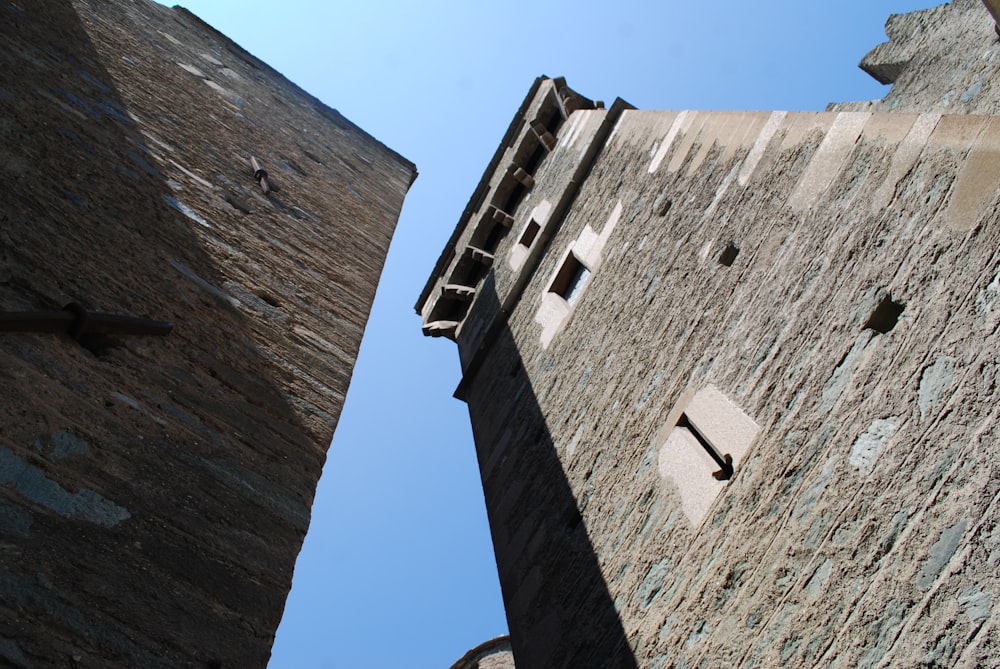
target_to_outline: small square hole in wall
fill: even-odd
[[[719,257],[718,262],[722,265],[728,267],[732,266],[738,254],[740,249],[734,242],[730,242],[722,252]]]
[[[885,334],[894,328],[905,308],[904,304],[894,301],[889,296],[885,296],[879,303],[864,326],[865,329],[871,329],[881,334]]]
[[[666,215],[672,207],[672,200],[661,195],[656,200],[654,203],[654,209],[655,215],[661,217]]]
[[[590,270],[572,253],[569,253],[551,285],[548,291],[559,295],[572,305],[579,296],[583,285],[590,274]]]
[[[519,244],[526,247],[530,247],[534,241],[540,229],[540,227],[538,223],[532,219],[529,222],[519,240]]]

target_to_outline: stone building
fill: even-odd
[[[570,89],[562,79],[538,78],[511,124],[417,303],[425,333],[456,340],[464,376],[455,395],[468,402],[515,659],[520,669],[557,667],[888,666],[996,666],[1000,586],[1000,470],[996,463],[1000,433],[1000,197],[1000,48],[992,17],[978,0],[957,0],[941,7],[889,18],[888,40],[863,60],[862,68],[893,88],[882,101],[836,105],[821,113],[758,113],[636,110],[620,99],[606,109]]]
[[[465,655],[452,665],[451,669],[515,669],[509,636],[504,635],[485,642],[470,650]]]
[[[313,493],[344,398],[392,231],[416,169],[406,161],[189,13],[140,0],[24,0],[0,5],[0,388],[0,665],[18,667],[264,667],[310,516]]]

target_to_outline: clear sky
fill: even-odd
[[[554,0],[486,2],[343,2],[334,0],[180,0],[190,10],[417,165],[421,174],[408,196],[390,252],[342,416],[333,441],[269,668],[274,669],[447,668],[471,647],[507,631],[467,413],[452,393],[459,380],[457,353],[450,341],[424,338],[412,306],[505,129],[536,75],[565,76],[569,85],[586,96],[611,103],[617,95],[642,109],[821,110],[828,102],[879,98],[887,91],[855,67],[862,56],[884,38],[886,16],[934,5],[933,0],[841,0],[834,2],[716,0],[709,2]]]

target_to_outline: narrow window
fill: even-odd
[[[532,245],[540,229],[539,225],[534,219],[530,220],[523,233],[518,243],[528,248]]]
[[[571,252],[567,257],[548,291],[562,296],[571,306],[578,299],[583,286],[590,274],[590,270]]]

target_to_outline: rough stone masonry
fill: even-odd
[[[139,0],[34,0],[0,5],[0,324],[28,311],[56,318],[70,302],[88,311],[173,323],[169,336],[110,334],[78,337],[50,332],[0,332],[0,663],[17,667],[265,667],[309,517],[314,490],[344,397],[391,234],[415,167],[187,12]],[[255,178],[252,157],[266,173],[273,191],[265,195]]]
[[[766,667],[996,666],[1000,661],[995,639],[1000,613],[1000,470],[996,464],[1000,434],[1000,198],[1000,122],[997,118],[1000,48],[993,18],[979,1],[956,2],[888,20],[889,41],[868,54],[861,66],[894,87],[883,101],[835,105],[823,113],[638,111],[620,99],[604,110],[555,79],[537,79],[508,130],[417,304],[426,333],[456,340],[464,373],[457,395],[469,405],[516,664],[520,667]]]

